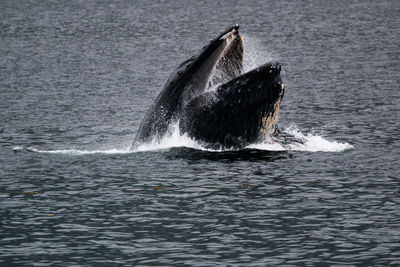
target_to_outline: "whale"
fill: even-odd
[[[218,87],[215,91],[207,92],[193,99],[184,109],[179,125],[180,132],[188,134],[192,138],[203,143],[205,147],[216,149],[239,149],[256,142],[261,141],[264,137],[275,135],[277,127],[279,110],[281,101],[284,94],[284,86],[280,75],[281,65],[277,62],[272,62],[261,66],[249,72],[239,76],[224,84]]]
[[[280,106],[285,90],[281,76],[281,66],[279,62],[269,62],[243,74],[243,40],[239,32],[239,26],[235,25],[225,30],[203,47],[199,53],[180,64],[177,69],[173,72],[152,105],[146,113],[140,125],[132,145],[133,149],[141,144],[160,140],[169,133],[172,124],[178,123],[180,134],[185,134],[207,148],[224,150],[233,149],[241,149],[253,143],[259,142],[279,132],[277,127]],[[220,75],[213,75],[217,70]],[[221,85],[212,87],[216,84]]]

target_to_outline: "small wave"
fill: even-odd
[[[247,148],[261,149],[259,150],[282,151],[297,151],[320,152],[339,152],[354,148],[353,146],[346,142],[331,141],[320,135],[309,133],[305,134],[298,130],[297,127],[292,125],[282,131],[286,133],[291,135],[295,137],[295,139],[302,140],[302,142],[295,142],[284,144],[278,142],[274,142],[270,140],[260,143],[251,145]]]

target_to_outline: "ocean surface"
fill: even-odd
[[[0,0],[0,266],[371,266],[400,266],[400,1],[214,1],[16,1]],[[173,70],[226,28],[239,23],[245,46],[245,69],[249,70],[274,59],[282,64],[282,76],[286,89],[280,112],[280,128],[305,140],[304,144],[257,143],[239,151],[209,151],[176,130],[160,142],[143,145],[132,152],[130,148],[140,122]]]

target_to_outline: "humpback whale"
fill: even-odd
[[[159,140],[168,133],[169,126],[178,121],[180,133],[185,134],[201,143],[206,147],[216,149],[240,149],[252,143],[260,141],[266,136],[270,136],[277,132],[278,112],[284,92],[284,88],[280,74],[281,66],[278,62],[269,62],[246,73],[242,73],[243,55],[243,40],[239,33],[239,26],[236,25],[227,29],[214,39],[200,51],[198,55],[194,56],[180,64],[167,81],[154,103],[147,112],[139,127],[137,134],[133,143],[133,147],[154,140]],[[214,84],[222,83],[215,89],[209,89],[209,83]],[[221,75],[211,77],[216,69]]]

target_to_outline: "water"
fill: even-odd
[[[0,1],[0,265],[117,266],[127,265],[152,266],[186,265],[190,266],[359,265],[379,266],[400,265],[400,162],[399,117],[400,52],[399,47],[400,1],[245,1],[198,1],[147,3],[112,1],[25,2]],[[137,151],[128,152],[142,117],[175,67],[227,27],[236,23],[240,24],[245,43],[245,60],[247,69],[270,60],[280,60],[286,91],[280,110],[280,127],[306,140],[304,144],[256,143],[241,151],[207,151],[192,140],[175,132],[160,143],[143,146]]]

